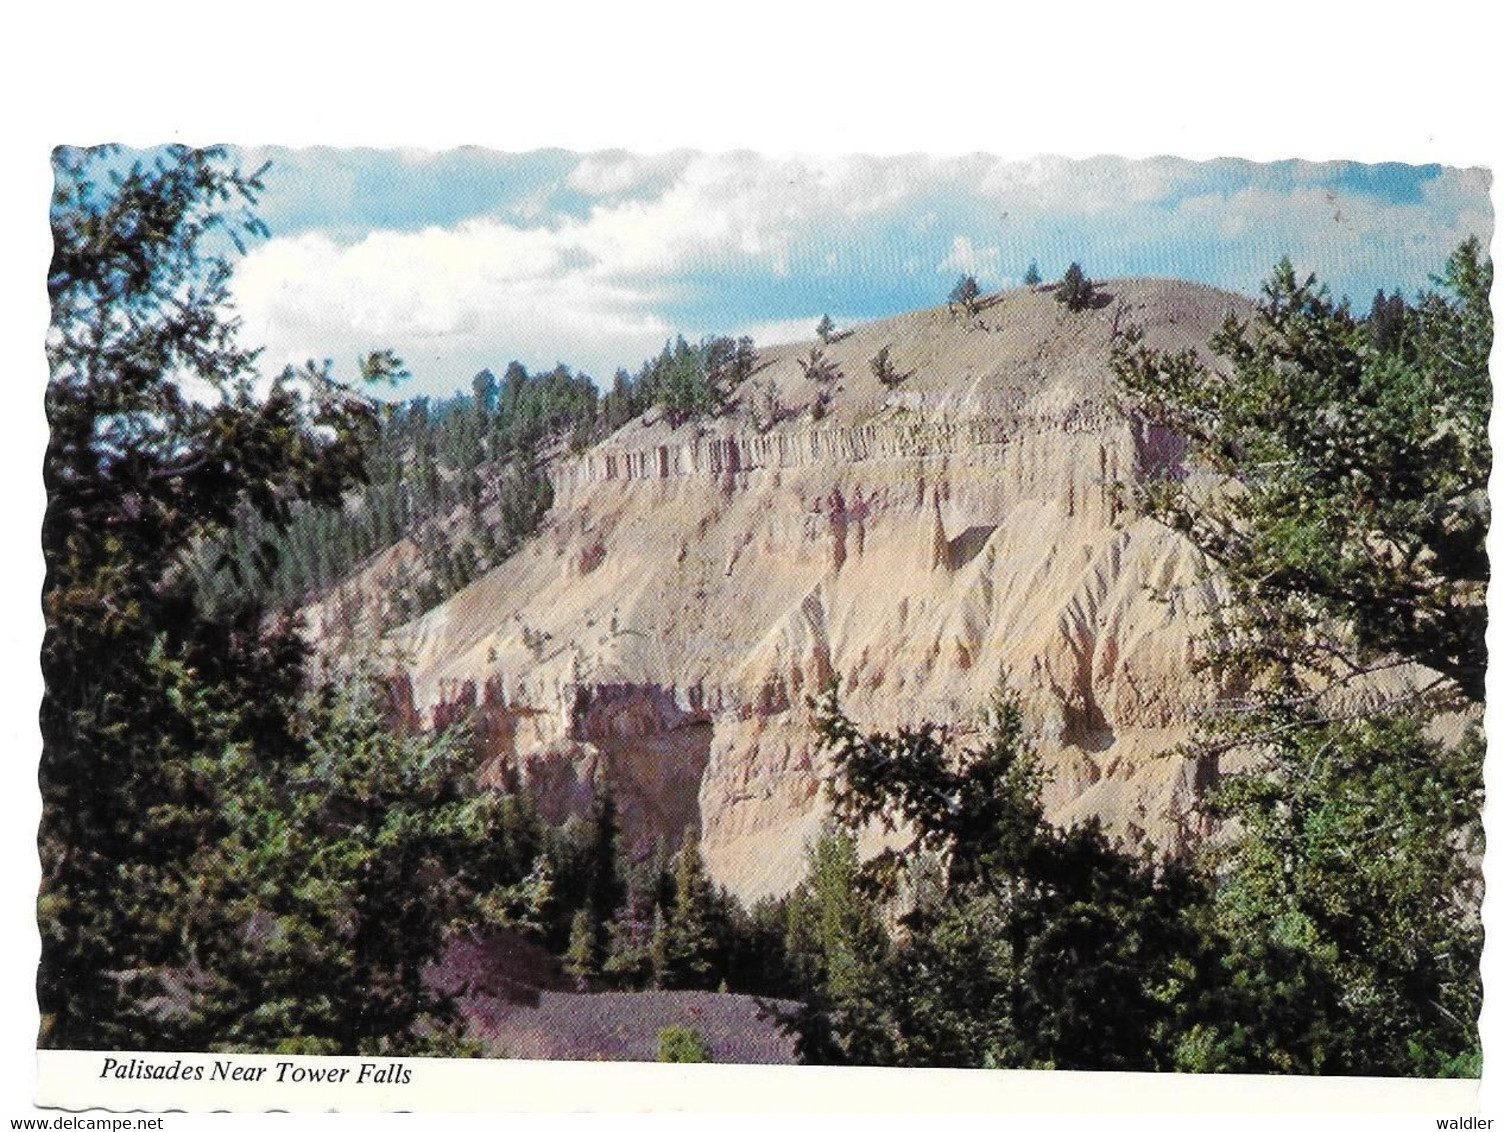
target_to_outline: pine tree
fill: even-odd
[[[368,402],[333,383],[324,369],[284,375],[261,394],[252,385],[254,352],[240,345],[227,302],[231,263],[217,251],[266,232],[251,210],[263,182],[230,166],[220,151],[169,147],[149,168],[139,164],[102,184],[103,151],[56,151],[47,406],[51,432],[44,470],[49,502],[41,534],[45,559],[43,673],[39,919],[43,944],[38,984],[43,1046],[143,1048],[161,1033],[146,1004],[162,981],[192,969],[193,954],[215,954],[182,913],[196,887],[196,859],[234,828],[215,759],[228,750],[254,749],[270,765],[297,756],[290,718],[303,651],[290,627],[267,620],[246,593],[244,568],[263,579],[276,567],[277,550],[267,532],[285,530],[296,504],[333,506],[364,476],[363,457],[376,417]],[[242,572],[241,598],[210,618],[193,572],[181,565],[198,546],[231,546],[243,534],[246,558],[224,554],[222,569]],[[189,396],[182,374],[215,396]]]
[[[974,275],[966,274],[961,276],[949,295],[949,303],[952,307],[959,306],[970,316],[976,313],[978,299],[981,293],[980,288]]]
[[[1231,592],[1206,658],[1236,688],[1236,700],[1203,721],[1193,747],[1210,761],[1236,750],[1241,767],[1223,776],[1212,803],[1241,835],[1223,849],[1216,920],[1234,947],[1220,967],[1230,978],[1220,1022],[1208,1021],[1196,1036],[1200,1068],[1398,1074],[1455,1072],[1476,1064],[1480,879],[1476,867],[1483,745],[1475,724],[1484,694],[1489,382],[1491,264],[1471,239],[1450,257],[1438,292],[1428,293],[1407,313],[1401,342],[1384,346],[1312,277],[1299,281],[1287,259],[1277,266],[1250,325],[1230,319],[1210,345],[1232,370],[1218,373],[1189,351],[1171,356],[1131,342],[1118,351],[1118,375],[1147,419],[1189,437],[1191,460],[1237,484],[1236,492],[1192,493],[1169,481],[1149,485],[1140,502],[1212,559]]]
[[[811,1058],[917,1065],[1142,1069],[1171,1067],[1175,1057],[1172,1036],[1195,1004],[1191,980],[1205,950],[1193,916],[1206,903],[1203,888],[1173,865],[1157,865],[1118,853],[1093,824],[1060,831],[1043,820],[1041,767],[1025,735],[1017,697],[1000,693],[981,745],[955,749],[946,729],[928,724],[891,733],[864,733],[843,715],[833,690],[815,704],[817,730],[835,765],[833,814],[848,836],[878,820],[890,831],[909,830],[907,839],[853,870],[852,850],[837,843],[823,862],[835,917],[822,916],[805,932],[835,940],[861,940],[863,918],[847,893],[865,890],[893,900],[909,862],[924,852],[944,860],[942,891],[906,916],[907,943],[890,964],[856,961],[872,947],[835,947],[825,994],[813,994],[796,1022],[802,1053]],[[865,997],[853,1002],[852,992],[865,982]]]
[[[714,889],[705,873],[693,831],[686,830],[675,864],[674,903],[666,924],[665,985],[676,988],[712,989],[720,978],[723,953],[722,940],[722,917]]]
[[[568,947],[564,955],[565,969],[582,986],[599,974],[601,961],[600,945],[601,925],[593,916],[588,908],[582,908],[575,913],[571,923]]]
[[[593,946],[597,971],[609,951],[609,928],[626,898],[626,888],[620,872],[621,862],[620,831],[616,803],[608,774],[603,766],[596,777],[596,794],[591,817],[591,831],[587,865],[589,872],[585,906],[596,934]]]
[[[1073,262],[1068,268],[1055,290],[1055,298],[1073,312],[1078,312],[1090,306],[1095,297],[1095,289],[1093,283],[1085,275],[1080,265]]]
[[[828,826],[808,850],[808,876],[787,900],[785,948],[800,998],[806,1003],[798,1029],[801,1058],[807,1062],[880,1063],[892,1055],[885,1001],[890,947],[877,904],[862,886],[854,836]]]
[[[1042,281],[1042,277],[1036,261],[1032,259],[1023,279],[1024,285],[1030,287],[1037,287]]]
[[[898,374],[890,358],[891,347],[885,344],[874,357],[869,360],[869,366],[877,379],[883,386],[891,388],[903,380],[903,375]]]
[[[649,951],[649,963],[651,974],[651,984],[654,989],[660,989],[669,985],[670,977],[671,948],[667,918],[662,905],[654,905]]]

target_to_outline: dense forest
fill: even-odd
[[[1005,680],[978,742],[961,745],[945,720],[884,735],[846,717],[834,687],[809,705],[834,767],[830,820],[793,892],[746,909],[710,881],[693,836],[637,860],[625,853],[611,783],[599,781],[590,814],[550,824],[521,786],[479,784],[463,720],[435,734],[398,727],[379,677],[357,671],[321,684],[288,610],[399,538],[433,538],[432,516],[471,515],[456,541],[425,548],[437,568],[404,600],[420,612],[517,547],[550,505],[542,461],[658,407],[672,423],[715,412],[755,365],[749,340],[676,341],[604,392],[570,369],[477,375],[471,396],[388,404],[320,369],[261,383],[225,302],[233,245],[262,233],[254,209],[265,172],[243,173],[218,152],[172,148],[153,164],[105,176],[98,151],[58,151],[50,298],[43,734],[39,993],[43,1047],[473,1055],[454,1001],[423,976],[451,940],[469,933],[521,940],[556,957],[580,989],[705,989],[764,995],[805,1061],[845,1064],[1470,1076],[1479,1072],[1483,644],[1491,264],[1469,240],[1414,303],[1381,293],[1363,315],[1279,264],[1248,324],[1230,321],[1210,346],[1235,381],[1191,353],[1162,354],[1125,331],[1114,362],[1126,408],[1173,429],[1238,491],[1208,494],[1173,478],[1148,485],[1137,503],[1216,561],[1235,595],[1206,653],[1236,697],[1202,720],[1188,751],[1211,761],[1243,753],[1210,802],[1231,833],[1184,860],[1129,855],[1090,823],[1060,830],[1042,816],[1043,773]],[[372,384],[401,375],[398,359],[378,352],[361,369]],[[1407,664],[1426,675],[1373,695],[1369,680]],[[884,825],[894,847],[864,861],[856,836]],[[183,371],[218,390],[218,400],[185,395]]]
[[[604,395],[593,379],[561,363],[548,372],[532,374],[519,362],[510,362],[499,379],[488,369],[473,377],[472,392],[438,400],[422,397],[375,405],[377,424],[364,453],[364,478],[336,508],[299,505],[279,522],[268,522],[247,508],[234,528],[197,546],[191,560],[202,595],[212,608],[242,597],[247,587],[273,607],[296,607],[349,576],[362,561],[406,538],[419,548],[418,565],[389,595],[393,624],[429,610],[507,556],[535,529],[553,500],[543,463],[561,450],[578,451],[653,408],[674,424],[721,410],[730,394],[754,369],[752,339],[713,336],[693,345],[680,336],[632,373],[620,369]],[[406,376],[400,360],[385,352],[366,363],[366,376],[398,384]],[[331,384],[328,372],[311,366],[297,377],[324,387]]]

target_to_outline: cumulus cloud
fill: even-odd
[[[984,282],[997,282],[1000,276],[1000,249],[994,246],[977,248],[969,238],[963,235],[955,235],[948,254],[937,263],[936,272],[944,275],[969,274]]]
[[[515,356],[541,366],[561,357],[599,372],[620,360],[651,352],[673,329],[650,307],[651,293],[605,279],[575,230],[519,229],[496,221],[472,221],[452,229],[433,228],[413,233],[377,232],[348,247],[317,233],[272,242],[250,253],[235,275],[234,296],[250,339],[267,343],[263,361],[271,368],[327,356],[349,358],[371,348],[390,347],[422,366],[440,365],[449,384],[457,384],[483,365],[495,366]]]

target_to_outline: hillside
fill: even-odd
[[[859,326],[822,348],[838,370],[818,414],[819,384],[804,375],[813,342],[764,349],[724,415],[674,426],[651,411],[584,452],[549,464],[555,501],[541,528],[514,555],[433,610],[389,633],[380,647],[414,722],[433,725],[475,707],[481,757],[498,781],[509,767],[538,790],[546,811],[559,817],[587,805],[596,768],[603,764],[616,786],[628,834],[639,850],[697,828],[712,875],[746,900],[786,891],[800,876],[804,843],[820,827],[823,765],[809,730],[805,698],[837,675],[848,712],[868,727],[927,719],[972,721],[1004,671],[1020,690],[1051,776],[1047,812],[1060,823],[1097,815],[1124,842],[1177,850],[1197,835],[1189,813],[1204,781],[1189,761],[1165,755],[1185,736],[1187,716],[1213,692],[1191,671],[1192,641],[1215,591],[1187,546],[1163,528],[1124,509],[1118,488],[1180,460],[1178,442],[1121,415],[1108,361],[1116,325],[1138,324],[1152,345],[1201,347],[1228,312],[1248,313],[1246,299],[1198,285],[1153,278],[1106,281],[1100,306],[1071,314],[1045,290],[1006,291],[972,315],[935,307]],[[886,388],[868,363],[885,346],[899,382]],[[315,633],[332,611],[312,609]]]

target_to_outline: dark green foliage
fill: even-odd
[[[1403,350],[1376,349],[1367,330],[1310,278],[1300,282],[1287,260],[1279,265],[1250,326],[1230,319],[1211,345],[1232,366],[1232,378],[1212,371],[1190,352],[1168,355],[1130,342],[1119,350],[1115,366],[1138,412],[1191,440],[1193,458],[1239,484],[1238,493],[1201,499],[1176,480],[1154,483],[1142,501],[1149,513],[1183,532],[1228,575],[1239,599],[1230,631],[1248,644],[1228,659],[1249,682],[1271,668],[1293,664],[1338,688],[1396,657],[1424,663],[1466,700],[1480,702],[1483,696],[1488,474],[1492,459],[1486,431],[1491,401],[1487,362],[1493,327],[1487,300],[1493,269],[1472,240],[1450,258],[1442,283],[1451,294],[1425,293],[1407,317]]]
[[[407,536],[419,547],[422,565],[415,576],[389,594],[392,623],[420,614],[513,552],[520,541],[536,529],[553,498],[543,466],[543,447],[578,427],[592,428],[598,400],[591,380],[562,367],[535,377],[513,362],[500,384],[488,370],[475,377],[475,397],[460,395],[438,403],[426,397],[382,408],[379,434],[368,444],[369,485],[344,499],[340,511],[297,508],[285,530],[266,532],[253,523],[226,542],[204,544],[198,555],[199,576],[221,602],[230,588],[212,566],[221,555],[233,563],[244,561],[255,539],[270,536],[279,564],[264,588],[268,601],[295,605],[341,581],[360,561]]]
[[[602,772],[598,777],[591,818],[588,852],[588,876],[583,913],[587,917],[588,952],[579,959],[582,967],[588,966],[588,974],[597,974],[605,963],[610,947],[609,927],[626,897],[626,886],[622,877],[620,831],[615,797],[608,777]],[[571,938],[571,952],[575,952],[575,940]],[[578,918],[572,930],[578,928]]]
[[[646,374],[643,386],[663,409],[666,418],[674,428],[690,418],[715,414],[720,408],[723,391],[713,382],[704,352],[691,347],[681,338],[665,348],[664,353]]]
[[[842,376],[838,365],[818,347],[812,347],[808,357],[796,359],[806,379],[811,381],[823,388],[831,385]]]
[[[540,818],[528,794],[521,792],[496,795],[484,845],[474,852],[463,871],[478,894],[475,908],[477,924],[514,930],[536,942],[545,943],[559,915],[554,863],[548,853],[550,830]]]
[[[645,364],[636,382],[644,403],[661,405],[669,423],[675,427],[692,418],[719,414],[731,391],[751,374],[755,361],[751,338],[734,339],[719,337],[707,339],[693,347],[680,337],[666,345],[659,357]]]
[[[619,370],[610,391],[601,397],[591,379],[562,365],[534,375],[518,362],[510,362],[500,380],[488,369],[474,376],[471,393],[438,400],[423,397],[373,410],[366,462],[369,483],[344,497],[340,510],[293,505],[280,526],[246,514],[233,532],[197,543],[191,563],[212,613],[249,586],[258,597],[280,606],[298,606],[338,585],[365,560],[405,538],[416,544],[420,558],[364,612],[377,618],[360,631],[375,632],[425,612],[510,555],[538,527],[553,501],[545,464],[564,442],[575,452],[658,404],[673,424],[720,410],[728,393],[751,374],[756,360],[751,338],[714,337],[692,347],[681,338],[644,364],[637,378]],[[373,383],[402,375],[401,362],[384,351],[362,367]],[[254,567],[264,560],[263,578]]]
[[[1030,264],[1023,278],[1023,282],[1025,286],[1034,287],[1039,285],[1043,280],[1036,261],[1031,260]]]
[[[185,556],[251,525],[241,581],[265,576],[276,565],[275,543],[300,507],[336,505],[365,478],[364,454],[378,420],[374,406],[316,369],[253,389],[250,352],[241,348],[225,303],[230,264],[218,251],[262,230],[248,211],[261,187],[212,152],[169,147],[157,161],[94,183],[100,152],[57,151],[47,406],[52,433],[44,471],[50,499],[42,537],[46,557],[40,894],[42,1046],[82,1048],[278,1048],[349,1052],[397,1051],[435,1042],[454,1049],[442,1007],[417,980],[460,896],[455,844],[484,822],[457,793],[456,769],[446,742],[408,743],[377,724],[370,702],[300,694],[305,650],[289,624],[265,618],[249,585],[208,618]],[[384,351],[361,367],[373,381],[400,374],[400,362]]]
[[[1292,729],[1251,768],[1227,778],[1213,799],[1216,814],[1237,820],[1242,836],[1216,851],[1210,864],[1224,877],[1215,906],[1218,929],[1231,946],[1222,966],[1227,983],[1222,1018],[1199,1031],[1209,1062],[1199,1068],[1253,1071],[1438,1075],[1447,1062],[1476,1048],[1482,930],[1477,912],[1481,889],[1476,863],[1481,852],[1482,740],[1476,729],[1451,745],[1426,737],[1421,712]]]
[[[828,828],[808,851],[809,875],[788,898],[784,912],[786,961],[804,1004],[796,1020],[797,1050],[804,1063],[886,1063],[891,1059],[893,1042],[885,1005],[891,947],[882,922],[879,904],[862,884],[855,839],[849,834]]]
[[[602,926],[587,907],[578,910],[572,920],[568,946],[563,956],[565,969],[582,985],[600,973],[601,957],[599,941]]]
[[[1071,312],[1078,312],[1090,306],[1095,298],[1095,289],[1091,280],[1086,277],[1080,265],[1073,262],[1066,271],[1054,292],[1056,300],[1064,304]]]
[[[965,311],[968,315],[975,314],[978,308],[978,300],[981,293],[980,288],[974,276],[967,274],[960,277],[948,296],[948,303],[953,308],[958,306]]]
[[[1229,944],[1207,996],[1219,1009],[1183,1035],[1179,1057],[1189,1069],[1447,1075],[1477,1064],[1482,739],[1473,723],[1483,696],[1487,502],[1491,266],[1469,240],[1449,260],[1441,286],[1408,309],[1377,301],[1367,325],[1281,262],[1250,326],[1230,319],[1212,344],[1234,373],[1214,374],[1191,353],[1168,355],[1143,348],[1130,334],[1115,363],[1136,410],[1189,438],[1192,459],[1237,485],[1207,492],[1171,480],[1150,485],[1140,502],[1216,561],[1234,596],[1205,640],[1207,665],[1231,687],[1231,701],[1204,719],[1191,749],[1209,760],[1238,749],[1242,761],[1212,795],[1215,814],[1235,822],[1239,834],[1208,862],[1220,875],[1212,927]]]
[[[725,941],[728,934],[726,900],[714,887],[705,872],[693,831],[687,831],[674,862],[674,895],[666,926],[664,986],[677,989],[714,989],[724,977]]]
[[[680,1026],[663,1027],[658,1033],[657,1061],[665,1063],[707,1063],[713,1061],[710,1049],[702,1034],[692,1027]]]
[[[874,988],[859,1029],[828,1008],[798,1021],[800,1039],[816,1049],[850,1041],[870,1059],[910,1065],[1147,1069],[1173,1066],[1171,1036],[1188,1006],[1186,988],[1204,961],[1202,941],[1190,927],[1190,913],[1204,897],[1199,884],[1180,870],[1132,858],[1113,849],[1093,824],[1061,832],[1043,821],[1040,768],[1023,736],[1017,701],[1004,695],[994,707],[984,746],[957,750],[942,727],[926,726],[890,734],[864,734],[842,714],[832,691],[817,704],[817,729],[836,766],[835,814],[851,830],[876,820],[894,836],[907,829],[907,840],[861,866],[860,877],[874,893],[897,897],[906,864],[924,851],[944,862],[934,889],[905,916],[905,941]]]
[[[828,314],[824,314],[816,327],[816,335],[822,343],[829,344],[834,336],[836,331],[835,323]]]
[[[423,970],[435,960],[454,921],[472,917],[474,863],[490,851],[502,817],[499,799],[467,789],[465,736],[458,731],[438,736],[404,737],[379,712],[373,686],[358,678],[308,695],[295,717],[301,758],[276,770],[260,765],[253,749],[226,749],[217,760],[218,809],[227,816],[225,834],[202,847],[192,860],[196,884],[187,906],[190,974],[204,961],[206,982],[193,984],[184,1018],[164,1020],[160,1034],[178,1047],[353,1054],[452,1051],[457,1030],[454,1006],[423,982]]]
[[[806,379],[814,382],[817,388],[816,398],[812,405],[812,415],[815,421],[822,420],[828,413],[832,399],[832,388],[842,375],[838,365],[824,354],[820,347],[812,347],[808,357],[796,359]]]
[[[293,690],[282,665],[299,654],[291,635],[260,637],[254,610],[241,610],[210,626],[196,621],[192,588],[175,561],[193,542],[228,528],[243,509],[283,523],[293,500],[331,501],[360,476],[359,444],[372,422],[369,411],[332,397],[310,401],[285,381],[259,399],[250,390],[252,353],[239,347],[224,307],[230,263],[200,246],[209,239],[261,234],[250,208],[262,183],[225,165],[221,153],[180,148],[98,185],[99,151],[57,150],[52,218],[55,251],[47,280],[53,315],[47,350],[51,373],[46,402],[51,434],[44,470],[49,502],[41,536],[46,560],[42,788],[40,919],[44,946],[38,985],[44,1046],[139,1046],[148,1032],[123,973],[160,968],[182,954],[170,909],[191,885],[187,857],[219,830],[212,786],[198,761],[207,732],[219,741],[260,739],[272,757],[290,743],[286,721],[272,708],[235,719],[227,704],[276,702]],[[173,373],[192,375],[210,395],[190,398]],[[185,698],[179,673],[196,672],[203,688]],[[312,427],[320,417],[330,424],[328,438]]]
[[[1375,295],[1367,321],[1367,328],[1370,340],[1374,347],[1383,352],[1399,351],[1403,345],[1409,308],[1399,291],[1388,297],[1381,288]]]
[[[881,384],[890,388],[902,381],[906,375],[899,374],[893,364],[890,357],[891,347],[885,344],[874,357],[869,360],[869,365],[874,375]]]

